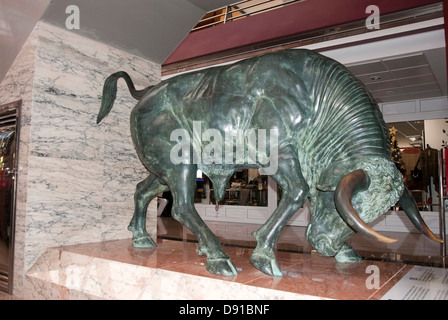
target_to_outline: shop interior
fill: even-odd
[[[448,124],[444,118],[439,120],[413,121],[390,123],[388,124],[389,130],[393,132],[395,141],[391,141],[392,154],[392,158],[396,165],[403,174],[405,186],[411,191],[421,211],[438,211],[440,203],[439,199],[440,187],[440,175],[444,176],[443,172],[439,173],[438,158],[438,151],[446,146],[446,142],[442,136],[448,137],[444,134],[448,128]],[[438,144],[432,132],[436,132],[438,129],[441,140]],[[428,128],[432,131],[427,134]],[[429,144],[433,140],[434,144]]]
[[[227,184],[226,191],[226,195],[224,199],[218,202],[219,205],[257,206],[267,207],[268,203],[267,190],[268,192],[268,176],[260,175],[257,169],[243,169],[235,172]],[[196,185],[195,203],[210,204],[216,205],[216,200],[213,191],[213,185],[209,178],[198,169]]]

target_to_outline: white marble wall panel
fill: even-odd
[[[35,104],[32,111],[32,136],[30,156],[33,160],[30,169],[29,185],[34,187],[28,201],[32,204],[54,202],[56,208],[62,202],[67,203],[63,210],[68,210],[67,206],[70,202],[73,209],[79,206],[87,207],[92,205],[103,208],[101,216],[91,217],[93,225],[98,225],[98,220],[103,223],[101,239],[106,240],[125,236],[118,226],[126,228],[132,215],[135,184],[147,176],[146,170],[137,158],[130,136],[129,115],[136,102],[130,95],[124,83],[120,83],[115,106],[109,117],[100,125],[96,124],[104,80],[112,73],[123,69],[129,72],[137,84],[146,85],[153,84],[160,76],[160,66],[96,42],[78,36],[74,33],[42,23],[39,34],[39,48],[37,53],[34,98]],[[83,229],[88,215],[83,218],[82,212],[78,218],[70,217],[67,221],[67,229],[76,229],[85,235],[85,241],[99,238],[92,235],[89,229]],[[112,208],[108,203],[115,203],[115,208],[121,208],[127,212],[120,214],[103,211]],[[61,245],[72,243],[68,239],[56,244]],[[126,236],[130,237],[131,233],[127,231]]]
[[[62,159],[46,157],[30,157],[31,164],[28,179],[28,203],[39,203],[67,201],[97,203],[101,203],[102,197],[102,168],[100,162],[92,162],[87,164],[85,161],[68,159]]]
[[[77,41],[82,49],[87,47],[81,45],[89,40],[78,39],[69,33],[59,29],[42,24],[39,40],[39,48],[36,59],[36,67],[34,98],[34,105],[32,115],[32,138],[33,147],[31,153],[38,156],[90,160],[99,159],[103,137],[99,135],[95,125],[95,111],[99,110],[99,98],[104,80],[101,70],[107,70],[106,49],[104,45],[91,41],[88,52],[83,52],[73,47]],[[92,48],[97,48],[97,54]]]
[[[16,252],[15,285],[16,291],[20,296],[24,274],[48,247],[132,237],[127,227],[133,213],[133,194],[137,183],[145,178],[148,173],[138,159],[130,137],[129,116],[137,101],[132,98],[123,80],[119,82],[117,100],[111,113],[99,126],[95,122],[100,107],[103,84],[109,75],[120,70],[128,71],[138,89],[159,82],[161,73],[159,65],[92,40],[80,36],[73,32],[40,22],[31,35],[0,87],[0,103],[7,103],[20,99],[24,100],[21,119],[21,137],[19,161],[18,195],[16,229]],[[156,201],[150,204],[148,215],[148,232],[156,234]]]
[[[104,222],[102,219],[102,208],[95,204],[83,203],[75,204],[72,202],[52,202],[50,203],[42,203],[29,205],[27,217],[26,252],[27,263],[29,261],[34,262],[46,249],[60,243],[80,243],[102,241],[102,229]],[[91,237],[87,240],[87,235]]]

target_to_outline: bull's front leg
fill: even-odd
[[[208,227],[199,215],[194,206],[194,198],[196,175],[197,167],[186,165],[182,166],[178,165],[170,172],[170,177],[166,178],[173,196],[173,201],[172,216],[182,224],[192,231],[198,240],[199,246],[199,255],[205,254],[207,257],[207,270],[212,273],[228,276],[232,276],[237,275],[237,271],[229,257],[225,253],[222,248],[221,244],[218,239]]]
[[[272,177],[282,189],[282,197],[278,206],[266,223],[257,231],[253,233],[257,240],[257,246],[250,259],[251,262],[256,268],[269,275],[282,276],[282,272],[276,260],[273,249],[279,238],[281,231],[297,210],[303,206],[308,196],[309,188],[305,180],[302,175],[300,166],[298,160],[291,157],[289,158],[279,158],[278,171]],[[287,152],[291,150],[284,150],[278,154],[293,155]]]
[[[133,232],[133,243],[134,247],[143,248],[148,248],[155,247],[156,244],[146,230],[146,219],[147,209],[150,202],[153,199],[160,193],[167,191],[168,187],[162,184],[158,178],[154,174],[150,174],[145,180],[137,184],[136,190],[134,196],[134,215],[128,227],[129,230]]]

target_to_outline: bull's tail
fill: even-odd
[[[126,82],[129,90],[133,98],[140,100],[144,95],[151,87],[146,88],[141,90],[136,90],[134,85],[130,77],[127,73],[123,71],[118,72],[113,74],[106,79],[103,89],[101,107],[97,119],[97,124],[99,124],[110,112],[113,106],[114,102],[116,98],[117,88],[117,83],[118,79],[123,78]]]

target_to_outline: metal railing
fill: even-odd
[[[197,24],[191,31],[196,31],[232,21],[269,11],[278,8],[283,7],[296,2],[306,1],[304,0],[246,0],[244,1],[240,1],[230,5],[223,7],[217,9],[207,13]]]

